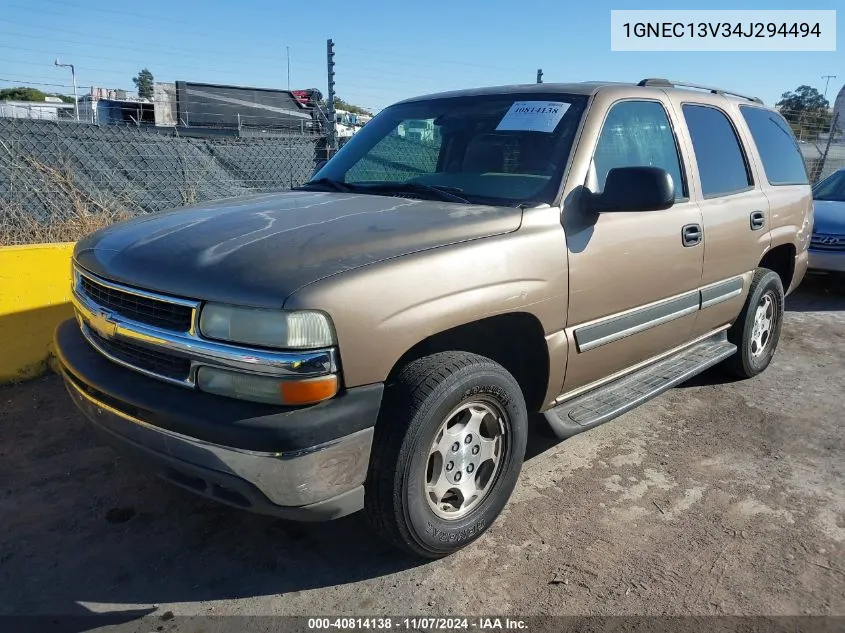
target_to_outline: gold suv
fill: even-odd
[[[786,121],[760,100],[714,88],[648,78],[636,84],[539,84],[461,91],[410,99],[382,110],[305,184],[289,191],[203,204],[120,223],[94,233],[75,246],[72,291],[77,317],[56,329],[56,347],[69,393],[103,436],[178,486],[245,510],[304,520],[328,520],[363,509],[376,531],[400,547],[422,557],[441,557],[470,543],[491,525],[511,496],[524,458],[528,414],[540,413],[561,439],[596,426],[714,365],[747,379],[765,370],[777,350],[786,296],[805,275],[812,224],[812,195],[799,149]]]

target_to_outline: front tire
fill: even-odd
[[[487,358],[464,352],[444,352],[418,359],[404,367],[388,390],[376,430],[365,498],[366,515],[375,531],[398,547],[414,555],[427,558],[439,558],[461,549],[484,533],[499,515],[513,491],[523,462],[527,436],[527,410],[522,391],[513,376],[500,365]]]
[[[724,368],[732,375],[742,379],[754,377],[766,369],[774,356],[780,337],[784,312],[784,289],[779,275],[770,269],[760,268],[755,271],[744,307],[737,320],[728,331],[728,340],[736,345],[738,352],[724,362]]]

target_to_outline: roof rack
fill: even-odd
[[[760,98],[736,92],[714,87],[686,82],[675,81],[659,78],[647,78],[639,82],[637,86],[645,86],[671,88],[676,87],[690,88],[708,91],[715,94],[736,96],[756,103],[763,104],[763,102]]]

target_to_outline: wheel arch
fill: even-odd
[[[535,315],[525,312],[510,312],[476,320],[433,334],[418,342],[402,354],[392,367],[385,382],[389,387],[402,367],[419,358],[443,351],[465,351],[489,358],[501,365],[512,374],[520,386],[529,412],[541,411],[548,387],[550,368],[550,358],[542,324]]]
[[[796,247],[791,243],[784,243],[779,245],[774,246],[767,251],[759,262],[758,267],[770,269],[777,273],[781,280],[785,293],[789,293],[793,280],[795,272],[795,267]]]

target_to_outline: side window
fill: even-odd
[[[618,167],[651,166],[662,168],[671,175],[674,183],[676,199],[687,196],[676,140],[666,112],[660,103],[651,101],[623,101],[612,106],[604,123],[593,158],[596,192],[602,191],[609,171]]]
[[[756,107],[740,106],[740,110],[749,128],[755,144],[760,154],[766,178],[771,185],[806,185],[809,181],[805,165],[801,152],[790,127],[783,117],[775,112]]]
[[[705,198],[722,196],[745,190],[753,184],[741,146],[733,126],[727,116],[715,107],[685,104],[682,109],[690,134],[701,180],[702,193]]]
[[[418,176],[432,173],[436,170],[442,139],[438,129],[432,120],[415,120],[402,122],[389,134],[379,141],[365,157],[347,171],[345,181],[351,183],[376,182],[403,182]]]

